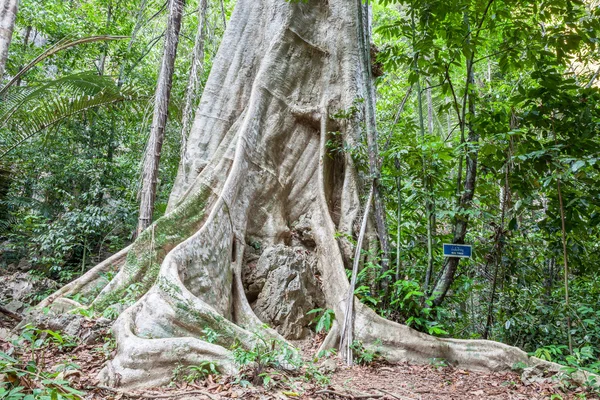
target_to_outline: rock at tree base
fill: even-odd
[[[265,249],[256,262],[256,254],[245,257],[249,262],[246,266],[244,272],[244,285],[253,310],[260,319],[274,328],[287,339],[300,339],[306,337],[310,332],[308,328],[313,316],[306,314],[312,309],[323,307],[324,301],[316,276],[316,259],[314,255],[303,247],[290,247],[283,245],[277,245]]]
[[[11,311],[18,313],[22,312],[33,299],[34,295],[50,290],[54,290],[58,288],[58,284],[49,279],[33,276],[27,273],[18,272],[11,275],[6,275],[2,277],[3,283],[0,287],[0,303],[5,305]]]

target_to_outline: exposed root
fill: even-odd
[[[211,359],[223,373],[234,373],[236,369],[228,349],[238,342],[250,348],[254,340],[251,333],[239,327],[229,320],[232,300],[231,225],[224,202],[220,202],[213,210],[203,228],[168,254],[162,265],[156,284],[134,305],[121,314],[112,329],[120,349],[117,355],[101,373],[102,380],[114,386],[134,387],[157,386],[167,383],[171,379],[170,372],[176,364],[193,365]],[[206,330],[217,335],[215,339],[208,339],[211,335]],[[215,340],[214,345],[206,340]]]
[[[37,306],[41,308],[50,306],[56,299],[79,293],[85,293],[87,288],[91,287],[100,280],[104,278],[101,275],[111,270],[118,269],[125,261],[127,255],[133,246],[130,245],[98,264],[83,275],[77,279],[64,286],[40,302]]]
[[[199,229],[204,221],[206,210],[214,199],[212,192],[208,187],[202,186],[198,192],[188,198],[186,202],[176,209],[159,219],[141,234],[131,247],[124,264],[117,274],[102,290],[91,304],[100,309],[123,299],[127,290],[131,285],[136,284],[137,288],[133,295],[135,300],[143,295],[155,282],[162,262],[170,251]]]
[[[335,349],[338,347],[340,339],[340,334],[339,325],[337,321],[338,320],[334,320],[332,324],[331,328],[317,352],[318,356],[324,352],[328,350]]]

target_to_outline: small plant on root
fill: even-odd
[[[172,378],[169,386],[174,386],[178,382],[184,381],[182,382],[192,383],[209,378],[209,376],[218,376],[220,374],[215,363],[210,361],[206,361],[196,365],[191,365],[186,367],[180,364],[174,369]]]
[[[242,370],[241,378],[247,377],[249,381],[256,385],[262,384],[268,387],[273,379],[272,370],[289,371],[297,370],[302,365],[302,361],[296,350],[284,341],[276,339],[268,339],[259,333],[255,333],[256,343],[251,349],[246,349],[238,344],[233,347],[233,357],[236,363]]]
[[[357,364],[362,365],[367,365],[372,363],[378,360],[382,359],[382,358],[378,350],[376,348],[375,350],[366,348],[362,342],[358,340],[354,340],[351,346],[350,346],[354,353],[355,360]]]

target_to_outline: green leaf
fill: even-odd
[[[579,160],[575,162],[571,165],[571,170],[574,172],[576,172],[584,166],[585,166],[586,162],[582,160]]]

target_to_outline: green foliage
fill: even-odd
[[[210,361],[204,361],[197,365],[192,365],[186,367],[182,365],[178,365],[173,371],[173,376],[171,382],[172,383],[183,381],[190,383],[206,379],[210,375],[216,376],[220,374],[215,363]]]
[[[330,349],[325,349],[320,351],[314,361],[316,362],[317,361],[322,358],[327,358],[331,356],[335,356],[337,354],[337,350],[336,348],[332,348]]]
[[[433,358],[429,360],[429,364],[433,367],[439,370],[440,369],[442,369],[448,367],[448,362],[447,364],[446,360],[438,358]]]
[[[393,283],[395,292],[390,303],[390,309],[395,311],[405,319],[405,324],[435,336],[448,335],[448,333],[439,322],[444,310],[438,307],[433,307],[431,299],[427,297],[420,289],[419,283],[415,281],[400,280]]]
[[[325,386],[329,385],[331,381],[331,377],[327,374],[322,371],[315,363],[311,362],[305,363],[304,376],[305,380],[310,382],[314,382],[321,386]]]
[[[284,341],[276,339],[268,339],[259,333],[254,333],[254,346],[250,349],[246,349],[239,345],[234,346],[233,351],[233,357],[236,363],[240,366],[246,366],[252,364],[255,372],[254,377],[259,376],[265,368],[280,368],[287,364],[294,366],[300,365],[301,360],[295,349],[291,347]]]
[[[17,264],[26,259],[37,273],[64,282],[70,281],[96,263],[126,246],[133,238],[137,221],[139,169],[149,129],[150,112],[162,50],[161,40],[166,20],[163,4],[155,1],[143,2],[126,0],[115,3],[97,0],[74,3],[56,1],[22,0],[20,4],[5,76],[7,80],[26,66],[29,59],[39,61],[4,92],[0,101],[0,153],[2,169],[9,172],[1,182],[0,199],[0,238],[5,249],[0,257],[0,265]],[[163,147],[156,205],[156,218],[163,214],[179,162],[180,144],[179,108],[186,86],[192,43],[181,39],[179,46],[181,56],[177,62],[166,139]],[[206,79],[223,30],[220,8],[212,7],[207,14],[212,33],[205,44],[205,67],[199,79],[201,85]],[[181,37],[194,37],[197,24],[196,2],[189,2]],[[98,38],[62,51],[56,50],[89,37]],[[225,15],[229,14],[234,1],[225,0]],[[97,41],[101,38],[116,38],[123,40]],[[51,55],[43,60],[38,56]]]
[[[23,330],[19,338],[14,341],[15,347],[29,353],[30,357],[29,361],[22,360],[4,352],[0,352],[0,371],[9,378],[0,383],[0,399],[13,400],[68,400],[80,399],[83,393],[71,387],[69,382],[59,378],[60,368],[54,372],[48,372],[45,368],[44,349],[51,343],[64,347],[73,347],[78,344],[70,338],[63,337],[60,333],[50,330],[41,330],[27,325]],[[23,386],[23,382],[34,382],[34,385]],[[75,364],[65,368],[78,368]]]
[[[330,378],[317,364],[318,359],[311,361],[305,362],[294,348],[290,347],[287,342],[276,339],[267,339],[260,333],[254,333],[254,346],[249,349],[243,347],[239,344],[235,345],[232,350],[233,357],[237,365],[242,367],[242,373],[236,378],[236,382],[244,387],[251,383],[260,384],[266,387],[271,387],[277,384],[282,384],[286,388],[295,388],[295,382],[298,378],[325,386],[330,383]],[[282,374],[278,371],[296,372],[296,377],[286,374]],[[320,356],[325,357],[333,353],[329,352]]]
[[[318,308],[309,311],[306,315],[317,314],[317,316],[311,321],[311,325],[316,323],[315,330],[317,334],[322,332],[327,333],[331,328],[333,322],[335,318],[335,314],[333,310],[327,309]]]
[[[186,380],[191,381],[197,380],[199,379],[203,379],[209,375],[218,375],[219,373],[214,362],[206,361],[198,365],[187,367],[191,374],[186,377]]]
[[[103,317],[111,320],[115,320],[118,317],[119,313],[119,309],[117,305],[110,305],[112,306],[107,307],[103,310],[102,315]]]
[[[568,351],[568,347],[563,345],[559,346],[548,345],[550,346],[545,346],[537,349],[533,354],[536,357],[547,361],[551,361],[559,356],[563,356],[563,352],[566,348]]]
[[[8,152],[23,144],[35,135],[59,123],[67,118],[71,117],[90,109],[122,103],[149,100],[149,96],[139,89],[129,86],[119,86],[111,77],[99,76],[94,72],[83,72],[73,74],[50,81],[38,86],[20,87],[11,89],[4,97],[0,104],[0,160],[5,158]]]
[[[467,338],[485,337],[515,345],[552,361],[597,371],[594,358],[600,335],[598,331],[597,282],[599,214],[598,187],[600,180],[597,151],[600,126],[599,92],[595,62],[600,25],[597,6],[556,0],[524,4],[508,0],[489,2],[462,1],[421,3],[409,0],[380,0],[373,5],[374,40],[385,74],[378,78],[378,125],[382,163],[381,189],[387,204],[389,231],[400,260],[396,276],[382,274],[377,255],[367,252],[358,277],[356,296],[383,316],[407,324],[426,333]],[[452,243],[458,222],[468,220],[465,242],[474,244],[474,257],[460,262],[448,296],[442,306],[433,307],[432,287],[440,280],[445,260],[441,254],[441,243]],[[560,213],[557,184],[560,180],[564,202],[571,308],[565,308]],[[478,156],[474,198],[467,208],[457,208],[457,198],[463,194],[467,152]],[[433,203],[433,226],[432,283],[424,285],[428,266],[427,241],[427,203]],[[572,356],[566,347],[568,329],[573,337],[574,349]],[[475,83],[466,84],[471,64]],[[423,130],[420,125],[419,100],[423,106]],[[572,326],[565,326],[568,314]],[[399,105],[407,98],[401,113]]]
[[[250,371],[251,379],[256,383],[260,382],[266,386],[270,383],[271,377],[266,370],[270,368],[277,369],[288,367],[298,367],[303,363],[297,352],[285,342],[277,339],[268,339],[259,333],[254,333],[254,347],[247,349],[238,344],[234,346],[232,354],[236,364],[242,367],[249,367]]]
[[[206,341],[209,343],[215,343],[217,340],[219,336],[219,334],[217,332],[210,328],[207,327],[202,330],[205,336],[204,339]]]
[[[59,348],[77,347],[76,339],[71,337],[66,337],[55,331],[47,329],[40,329],[31,325],[27,325],[22,328],[20,339],[16,341],[21,345],[27,345],[32,353],[42,348],[50,343],[56,344]]]
[[[512,290],[507,293],[511,300],[501,304],[507,319],[500,333],[504,341],[515,342],[535,356],[547,360],[562,363],[568,365],[575,363],[579,366],[598,372],[600,366],[597,362],[598,355],[596,350],[600,339],[600,313],[594,300],[591,304],[586,302],[598,295],[598,283],[596,278],[590,280],[580,278],[572,281],[570,297],[572,308],[565,311],[561,301],[562,292],[558,291],[555,298],[550,297],[545,293],[546,289],[542,284],[536,285],[529,284],[529,290],[522,290],[521,284]],[[566,312],[570,313],[573,323],[571,330],[574,340],[574,356],[569,355],[566,336],[564,314]],[[526,313],[517,310],[527,309]],[[539,297],[542,301],[533,301]]]
[[[562,363],[566,365],[565,371],[571,373],[580,370],[584,370],[598,374],[600,371],[600,363],[598,360],[598,350],[591,346],[587,346],[574,349],[573,354],[569,354],[568,346],[564,345],[548,345],[539,348],[531,354],[543,360]]]
[[[360,365],[367,365],[377,360],[381,357],[378,351],[366,348],[361,341],[354,340],[350,347],[353,352],[355,361]]]

